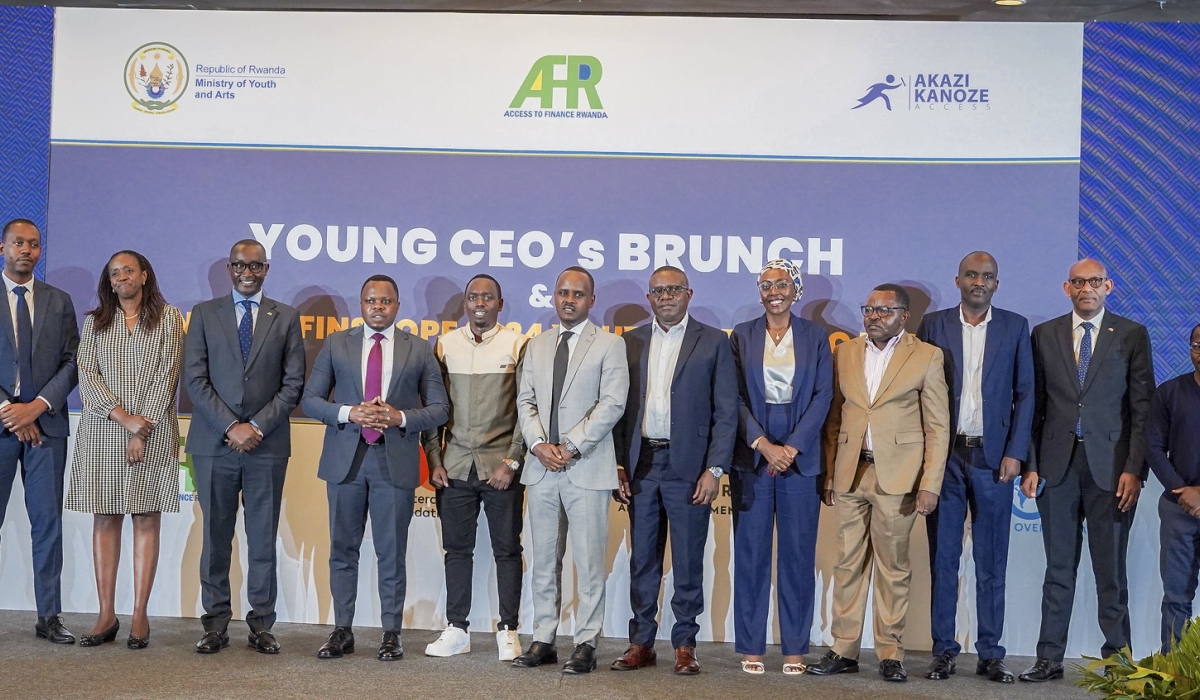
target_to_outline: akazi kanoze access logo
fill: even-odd
[[[596,57],[589,56],[548,55],[540,58],[534,63],[503,116],[514,118],[591,119],[607,119],[597,88],[603,74],[601,63]],[[526,109],[529,100],[536,100],[536,108]],[[586,99],[586,109],[581,106],[581,95]]]
[[[992,109],[990,89],[979,85],[970,73],[920,73],[903,77],[888,73],[882,81],[873,83],[866,88],[865,93],[850,110],[872,107],[893,111],[893,97],[899,106],[909,111],[949,112],[988,111]]]
[[[142,112],[150,114],[164,114],[176,110],[178,102],[186,92],[190,79],[188,63],[180,51],[172,45],[161,42],[152,42],[143,45],[133,52],[127,61],[124,71],[124,80],[127,91],[134,101],[132,107]]]

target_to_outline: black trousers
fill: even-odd
[[[1135,508],[1121,513],[1115,492],[1102,489],[1095,481],[1090,471],[1083,442],[1077,439],[1067,472],[1060,483],[1052,486],[1048,482],[1037,504],[1040,515],[1046,556],[1046,569],[1042,593],[1042,616],[1037,655],[1060,663],[1064,657],[1084,536],[1082,523],[1087,522],[1087,539],[1097,591],[1099,624],[1105,640],[1100,652],[1102,657],[1107,657],[1130,643],[1131,634],[1128,608],[1127,549]]]
[[[496,571],[500,618],[499,629],[517,630],[518,624],[523,570],[521,536],[523,523],[524,486],[515,478],[507,490],[497,490],[481,479],[473,465],[467,480],[450,480],[450,486],[437,491],[436,500],[442,531],[447,594],[446,611],[448,624],[467,630],[472,600],[473,576],[473,560],[480,508],[482,504],[487,520]]]

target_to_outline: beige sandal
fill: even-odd
[[[791,676],[804,674],[807,666],[803,663],[784,663],[782,669],[783,674]]]
[[[753,675],[761,675],[765,673],[765,665],[761,662],[742,660],[741,663],[741,667],[743,672]]]

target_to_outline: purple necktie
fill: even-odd
[[[381,343],[386,337],[381,333],[376,333],[370,337],[375,341],[368,355],[366,375],[364,390],[364,402],[369,402],[382,395],[382,364],[383,356]],[[368,428],[362,428],[362,437],[369,444],[376,444],[381,437],[381,432]]]

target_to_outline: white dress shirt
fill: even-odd
[[[653,320],[648,360],[647,387],[645,399],[645,409],[642,428],[643,436],[647,438],[669,440],[671,436],[671,388],[679,354],[689,318],[686,312],[683,319],[668,331],[664,331],[657,320]]]
[[[988,324],[992,319],[992,311],[990,306],[984,319],[975,327],[966,321],[960,304],[959,308],[963,343],[963,364],[962,393],[960,398],[958,434],[973,437],[983,437],[983,421],[982,376]]]
[[[18,297],[14,290],[17,286],[23,286],[28,290],[25,295],[31,326],[34,318],[34,280],[32,279],[28,282],[20,285],[12,280],[4,273],[0,273],[6,289],[10,313],[13,324],[13,337],[15,350],[18,339],[18,335],[16,323],[17,315],[17,301]],[[20,374],[18,370],[13,393],[14,398],[20,395],[21,381]],[[54,410],[47,399],[41,396],[37,396],[44,402],[48,410]],[[11,400],[5,399],[0,404],[0,408],[9,404]]]
[[[1072,316],[1073,342],[1073,350],[1078,364],[1079,352],[1085,332],[1081,325],[1086,321],[1073,311]],[[1105,312],[1103,307],[1096,316],[1085,322],[1089,322],[1094,326],[1091,330],[1092,346],[1092,354],[1094,355],[1097,347],[1097,343]]]
[[[905,335],[904,330],[900,334],[890,340],[883,349],[878,348],[873,341],[867,338],[864,360],[864,371],[868,392],[869,401],[873,402],[896,346]],[[868,420],[865,441],[865,450],[872,451],[873,447],[870,424]]]
[[[363,328],[363,342],[362,346],[360,386],[362,386],[364,399],[366,395],[366,383],[369,355],[375,344],[373,337],[376,333],[381,333],[384,337],[380,342],[382,357],[381,390],[381,399],[386,401],[387,392],[391,382],[394,356],[394,335],[396,331],[396,326],[392,325],[382,330],[377,331],[364,324]],[[353,406],[343,405],[339,410],[338,423],[347,423]],[[406,417],[401,410],[401,422],[399,427],[403,428],[406,424]]]

